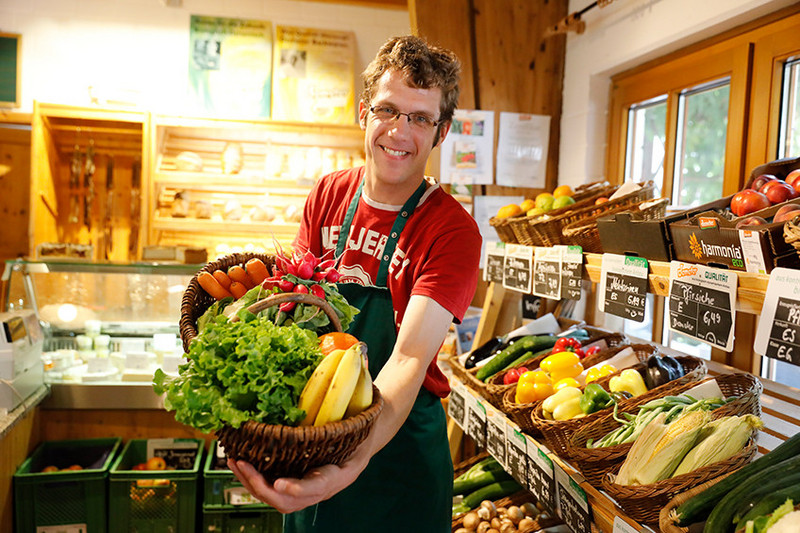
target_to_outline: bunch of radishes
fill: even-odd
[[[325,282],[335,283],[341,277],[335,267],[336,263],[335,259],[322,260],[309,251],[302,253],[298,252],[288,255],[281,251],[276,255],[273,276],[265,280],[262,285],[266,288],[276,287],[282,292],[293,292],[303,294],[310,294],[326,300],[325,292],[320,283]],[[285,302],[279,306],[279,310],[288,313],[294,310],[297,302]]]

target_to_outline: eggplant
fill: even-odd
[[[647,365],[642,373],[646,385],[649,390],[669,382],[684,375],[683,369],[679,362],[670,356],[651,355],[647,361]]]

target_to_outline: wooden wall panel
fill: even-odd
[[[0,233],[0,260],[12,259],[28,252],[29,199],[30,193],[30,167],[31,161],[30,150],[31,134],[30,129],[0,122],[0,188],[3,192],[0,202],[0,214],[7,230]]]

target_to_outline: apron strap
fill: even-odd
[[[426,189],[426,183],[424,178],[419,186],[403,205],[393,225],[384,248],[384,252],[381,259],[376,281],[376,287],[387,287],[388,271],[391,259],[394,253],[399,236],[409,218],[418,204]],[[342,256],[349,237],[350,230],[363,189],[364,181],[362,180],[349,206],[339,232],[339,237],[336,248],[336,257]]]

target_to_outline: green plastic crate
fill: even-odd
[[[87,533],[105,533],[107,529],[107,481],[110,467],[122,443],[120,438],[101,438],[97,439],[50,441],[44,442],[25,460],[13,476],[16,532],[21,533],[36,532],[38,527],[69,526],[70,531],[83,531]],[[84,469],[44,473],[40,471],[47,466],[54,466],[61,469],[78,464]]]
[[[282,533],[283,529],[282,522],[283,517],[279,512],[271,508],[257,510],[252,508],[231,510],[227,509],[211,509],[204,506],[202,514],[202,533]]]
[[[236,478],[226,464],[225,459],[216,456],[217,440],[211,442],[205,462],[203,473],[203,481],[204,491],[203,506],[220,506],[229,510],[237,508],[256,509],[272,509],[268,505],[253,498]]]
[[[135,439],[128,442],[123,450],[111,467],[109,475],[109,532],[164,533],[194,533],[196,524],[199,476],[203,458],[204,442],[199,439],[175,439],[183,442],[192,442],[197,444],[197,452],[194,457],[184,455],[184,467],[179,469],[155,471],[133,470],[134,466],[147,460],[147,439]]]

